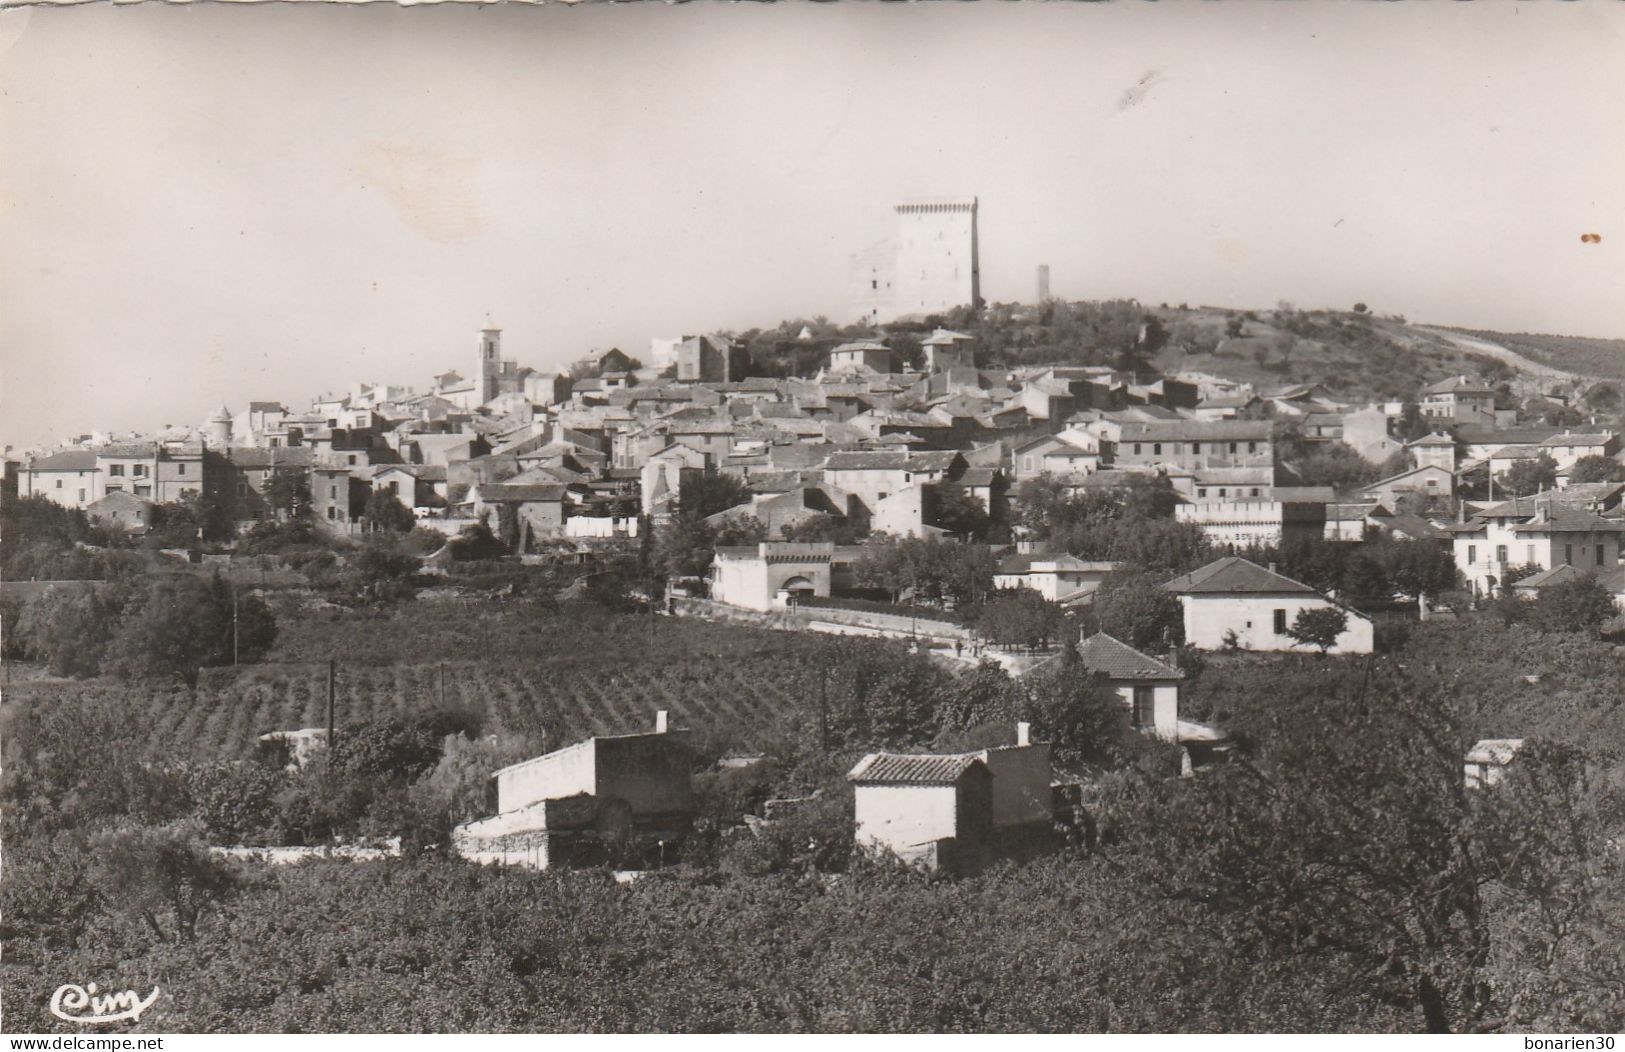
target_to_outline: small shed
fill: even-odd
[[[1465,785],[1470,789],[1494,787],[1504,778],[1506,770],[1524,743],[1524,738],[1511,739],[1480,739],[1465,755]]]

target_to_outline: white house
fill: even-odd
[[[1373,652],[1374,645],[1373,623],[1364,615],[1333,602],[1311,587],[1239,557],[1226,557],[1172,580],[1161,586],[1181,598],[1186,645],[1208,650],[1221,650],[1232,644],[1245,650],[1286,651],[1303,646],[1286,634],[1301,610],[1335,608],[1343,610],[1348,624],[1328,652],[1340,654]]]
[[[1242,548],[1280,544],[1295,537],[1319,537],[1325,532],[1327,504],[1314,502],[1261,499],[1206,499],[1176,505],[1175,520],[1196,525],[1216,544]]]
[[[1509,566],[1536,566],[1545,571],[1567,563],[1600,577],[1618,567],[1621,532],[1625,532],[1625,522],[1601,517],[1586,508],[1567,503],[1557,491],[1518,499],[1487,507],[1465,522],[1450,526],[1456,565],[1476,595],[1492,595],[1502,585]]]
[[[1140,652],[1101,631],[1084,641],[1078,649],[1079,660],[1084,667],[1108,680],[1129,709],[1134,726],[1167,741],[1178,741],[1180,688],[1185,675],[1179,669]]]
[[[962,858],[988,846],[995,832],[1047,826],[1053,817],[1051,745],[1031,742],[1028,723],[1017,724],[1016,744],[957,754],[897,754],[881,752],[868,754],[847,774],[854,787],[855,841],[860,847],[891,852],[906,861],[934,866],[951,864],[950,851]]]
[[[1121,568],[1119,563],[1107,561],[1087,561],[1065,554],[1053,555],[1028,553],[1011,555],[1002,560],[995,571],[994,582],[996,588],[1028,587],[1051,601],[1066,603],[1075,602],[1093,594],[1110,574]]]

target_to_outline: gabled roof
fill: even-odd
[[[151,506],[152,502],[135,496],[122,490],[113,490],[87,506],[87,512],[94,512],[99,510],[110,511],[117,511],[121,509],[144,509]]]
[[[1482,382],[1461,374],[1435,383],[1422,388],[1422,394],[1442,394],[1449,393],[1464,394],[1468,393],[1488,395],[1493,394],[1492,390]]]
[[[82,450],[69,450],[42,457],[35,458],[27,466],[29,470],[37,472],[72,471],[96,470],[97,455],[94,451]]]
[[[1570,564],[1562,564],[1515,581],[1511,587],[1518,589],[1530,589],[1534,590],[1583,579],[1589,576],[1586,572]]]
[[[1199,569],[1171,580],[1161,586],[1164,590],[1179,594],[1319,594],[1316,589],[1239,557],[1232,556],[1219,559]]]
[[[1211,441],[1266,440],[1272,438],[1274,426],[1272,421],[1224,420],[1206,421],[1179,419],[1146,423],[1123,422],[1120,443],[1140,441]]]
[[[1616,439],[1616,435],[1610,432],[1593,432],[1585,433],[1577,432],[1571,433],[1565,432],[1553,435],[1541,442],[1541,446],[1603,446]]]
[[[1531,445],[1507,445],[1492,451],[1489,455],[1489,459],[1536,459],[1544,452],[1539,446]]]
[[[953,785],[974,768],[986,769],[979,753],[908,755],[879,752],[866,755],[847,775],[848,781],[872,784]]]
[[[1103,632],[1099,632],[1082,643],[1078,650],[1079,658],[1085,668],[1117,680],[1164,680],[1179,681],[1185,678],[1182,671],[1159,660],[1144,654]]]
[[[262,469],[290,467],[307,467],[314,462],[314,450],[305,446],[271,448],[251,447],[234,447],[225,451],[227,457],[238,469]]]
[[[1596,532],[1625,532],[1625,523],[1601,517],[1586,509],[1563,503],[1547,502],[1527,521],[1512,527],[1513,533]]]
[[[1449,436],[1438,432],[1434,432],[1408,443],[1408,447],[1446,446],[1454,447],[1456,441]]]
[[[563,502],[565,495],[565,487],[560,485],[484,483],[476,486],[481,499],[487,503]]]

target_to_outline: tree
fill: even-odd
[[[125,826],[93,838],[96,880],[104,897],[116,909],[144,922],[160,942],[189,941],[195,937],[201,916],[237,888],[238,881],[230,865],[212,855],[195,829],[184,826],[160,827]]]
[[[1363,302],[1358,302],[1353,305],[1353,312],[1357,314],[1365,314],[1369,311],[1367,305]]]
[[[692,519],[704,519],[712,515],[748,502],[750,498],[749,488],[743,481],[733,476],[717,473],[695,473],[684,477],[680,484],[677,506],[677,514]]]
[[[218,576],[209,584],[187,575],[152,578],[128,605],[108,649],[108,666],[120,674],[138,676],[178,676],[190,686],[195,686],[199,667],[231,663],[233,655],[232,638],[233,607],[229,589]],[[257,654],[268,648],[275,635],[275,621],[269,609],[256,599],[246,598],[236,605],[238,650]]]
[[[1287,635],[1300,644],[1316,646],[1323,655],[1336,643],[1339,636],[1347,629],[1348,621],[1346,613],[1340,608],[1333,606],[1307,607],[1299,610],[1293,621],[1287,628]]]
[[[1535,627],[1550,631],[1579,632],[1591,630],[1612,618],[1617,612],[1612,594],[1592,576],[1584,577],[1539,589],[1536,600],[1528,609],[1528,622]]]
[[[1059,605],[1048,600],[1032,589],[1018,588],[999,591],[982,605],[975,622],[977,633],[994,645],[1045,648],[1057,637],[1063,623],[1063,611]]]
[[[1305,443],[1310,448],[1292,463],[1305,486],[1330,486],[1339,493],[1347,493],[1372,483],[1380,477],[1379,470],[1351,447],[1340,441],[1320,443]]]
[[[1241,317],[1232,315],[1227,321],[1225,331],[1227,337],[1234,338],[1238,338],[1242,336],[1245,330],[1243,319]]]
[[[1461,735],[1444,705],[1426,700],[1390,669],[1332,680],[1322,677],[1287,709],[1276,709],[1252,732],[1264,743],[1260,752],[1200,780],[1167,779],[1145,784],[1123,828],[1126,842],[1113,856],[1170,903],[1194,903],[1264,958],[1280,953],[1305,961],[1344,960],[1360,978],[1368,997],[1418,1010],[1429,1033],[1473,1029],[1490,1007],[1483,981],[1490,927],[1481,888],[1487,875],[1468,830],[1469,801],[1462,785]],[[1347,748],[1350,740],[1384,742],[1376,754]]]
[[[308,473],[304,469],[283,467],[275,469],[265,484],[264,493],[265,502],[272,508],[286,513],[289,517],[302,520],[309,517],[312,504]]]
[[[1543,451],[1538,457],[1518,460],[1506,471],[1499,476],[1498,483],[1506,496],[1513,497],[1528,496],[1555,487],[1557,466],[1555,460]]]
[[[940,485],[933,490],[935,506],[934,524],[959,538],[970,540],[983,540],[990,524],[989,515],[981,500],[960,487],[949,485]]]
[[[87,677],[99,674],[111,639],[117,630],[125,599],[121,592],[104,593],[90,586],[83,589],[58,587],[35,597],[25,606],[21,626],[13,626],[10,631],[21,636],[29,652],[46,661],[52,674],[60,676]]]
[[[1569,484],[1607,482],[1625,482],[1625,463],[1613,458],[1596,454],[1578,458],[1571,466],[1568,473]]]
[[[1100,630],[1139,650],[1164,650],[1183,643],[1183,607],[1178,597],[1162,589],[1155,578],[1143,571],[1114,574],[1096,593],[1091,609]]]
[[[363,516],[371,529],[388,531],[403,534],[408,533],[417,525],[414,515],[398,498],[394,492],[380,487],[375,487],[369,497],[364,509]]]

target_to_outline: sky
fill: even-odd
[[[547,370],[609,345],[646,354],[650,337],[759,326],[820,314],[845,321],[848,256],[889,233],[892,203],[917,196],[978,196],[983,296],[1031,302],[1041,262],[1057,297],[1345,309],[1357,301],[1417,321],[1517,331],[1625,338],[1625,4],[1384,4],[1342,0],[1185,5],[1132,3],[699,3],[570,6],[104,5],[0,10],[0,438],[27,447],[86,432],[201,422],[213,406],[274,398],[297,408],[358,381],[417,385],[470,360],[486,318],[504,330],[504,356]]]

